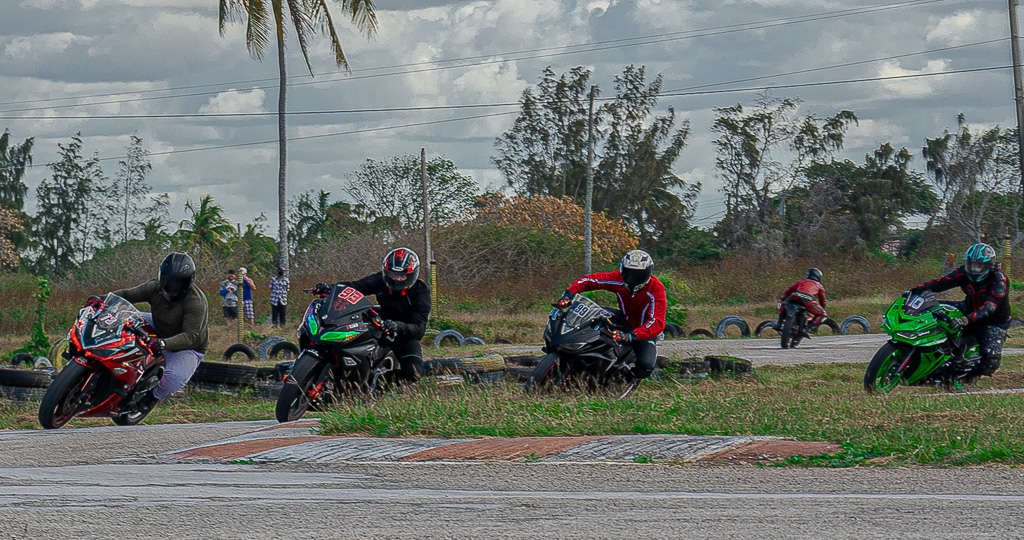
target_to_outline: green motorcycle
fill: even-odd
[[[875,354],[868,367],[864,379],[864,387],[869,392],[888,392],[900,385],[919,385],[938,384],[949,390],[973,381],[972,371],[980,360],[979,346],[973,336],[965,334],[959,320],[964,314],[956,307],[937,301],[932,293],[926,292],[921,295],[906,294],[894,301],[885,314],[881,327],[890,336],[890,340]]]

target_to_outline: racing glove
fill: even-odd
[[[83,308],[87,307],[91,308],[95,311],[98,311],[101,307],[103,303],[103,299],[96,295],[92,295],[87,298],[83,305]]]
[[[635,335],[631,332],[624,332],[620,330],[615,330],[611,332],[611,336],[615,341],[624,343],[628,343],[635,339]]]
[[[165,344],[163,340],[159,338],[153,337],[147,341],[147,345],[151,352],[155,356],[159,356],[164,352],[165,348]]]
[[[330,291],[330,285],[324,282],[320,282],[315,285],[314,289],[314,293],[324,297],[328,295]]]
[[[560,309],[564,309],[570,305],[572,301],[573,295],[570,291],[565,290],[562,295],[556,302],[554,306]]]
[[[398,333],[398,323],[393,320],[384,320],[382,324],[384,331],[386,336],[393,340],[397,337]]]

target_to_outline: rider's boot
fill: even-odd
[[[159,401],[154,395],[154,390],[151,389],[144,394],[137,403],[137,411],[147,414],[152,410]]]

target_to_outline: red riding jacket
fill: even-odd
[[[612,272],[595,273],[581,277],[569,286],[568,290],[574,294],[597,289],[611,291],[617,295],[620,308],[626,318],[627,323],[638,340],[652,340],[664,331],[667,303],[664,285],[657,278],[652,276],[648,284],[636,293],[632,293],[624,284],[619,269]]]
[[[783,294],[783,300],[787,299],[794,293],[802,293],[817,298],[823,309],[826,305],[825,289],[820,283],[814,280],[805,278],[798,281],[788,288]]]

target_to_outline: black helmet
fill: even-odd
[[[650,280],[653,270],[653,260],[647,252],[640,250],[631,250],[623,256],[620,262],[620,272],[626,288],[635,293],[644,287]]]
[[[385,257],[382,264],[382,275],[389,289],[396,291],[404,290],[414,285],[418,277],[420,262],[415,252],[408,248],[395,248]]]
[[[970,279],[976,282],[980,282],[986,278],[993,267],[996,252],[989,244],[979,243],[969,247],[965,254],[964,270]]]
[[[159,268],[158,279],[161,290],[169,300],[176,300],[184,297],[194,281],[196,268],[193,259],[186,253],[173,252],[166,256]]]
[[[823,275],[823,272],[819,269],[815,267],[808,270],[806,277],[808,279],[816,281],[821,283]]]

